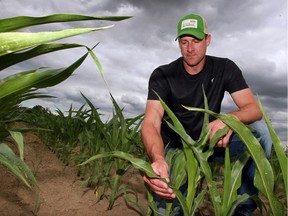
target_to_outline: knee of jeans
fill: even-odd
[[[247,151],[247,147],[246,146],[238,136],[234,133],[233,133],[231,138],[230,141],[229,146],[229,150],[230,156],[235,157],[236,159],[240,159],[239,158],[243,153]]]
[[[259,141],[264,151],[267,158],[270,158],[271,151],[272,145],[272,141],[269,130],[268,129],[266,123],[262,120],[255,122],[249,125],[255,130],[253,133],[255,136],[255,137],[260,139]]]

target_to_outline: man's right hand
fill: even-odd
[[[167,183],[166,183],[159,179],[151,178],[150,178],[146,175],[144,175],[143,179],[150,187],[154,192],[154,193],[163,198],[168,199],[173,199],[176,197],[172,189],[168,186],[169,178],[168,166],[167,162],[163,159],[164,160],[158,160],[154,161],[151,165],[156,175],[157,175],[162,178],[166,179]]]

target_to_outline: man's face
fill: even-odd
[[[179,39],[179,46],[184,60],[184,64],[189,67],[196,67],[200,64],[203,63],[205,55],[206,55],[206,50],[210,43],[211,38],[208,34],[204,39],[200,40],[191,36],[184,36],[180,38]]]

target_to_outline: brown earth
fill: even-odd
[[[112,216],[116,215],[135,216],[139,215],[136,210],[127,206],[123,197],[117,199],[112,210],[107,210],[108,202],[105,198],[98,202],[95,194],[93,188],[81,187],[82,181],[77,175],[77,171],[75,167],[70,166],[66,166],[57,158],[55,154],[50,151],[47,146],[42,143],[34,134],[28,133],[25,137],[25,161],[33,172],[40,187],[40,207],[37,215],[42,216],[79,216],[94,216]],[[33,211],[35,204],[35,193],[25,186],[10,172],[4,166],[0,165],[0,216],[26,216],[35,215]],[[146,209],[147,203],[145,187],[142,178],[138,173],[139,172],[135,170],[127,174],[125,178],[130,185],[134,185],[137,189],[140,200],[139,203]]]

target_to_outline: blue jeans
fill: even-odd
[[[256,167],[254,162],[251,157],[245,165],[242,172],[242,183],[240,187],[237,192],[240,195],[246,193],[251,196],[253,195],[257,195],[258,193],[257,189],[254,186],[254,178]],[[253,123],[248,126],[252,127],[255,131],[253,131],[253,135],[257,138],[261,137],[260,143],[264,151],[267,158],[269,158],[271,153],[272,141],[268,130],[265,122],[262,120]],[[230,157],[234,157],[239,158],[247,149],[244,143],[240,140],[236,134],[233,134],[229,142],[229,149]],[[242,203],[238,205],[235,211],[235,215],[245,215],[247,216],[252,215],[253,212],[257,207],[256,203],[250,198]],[[225,148],[215,148],[214,154],[209,158],[209,161],[221,160],[223,161],[225,154]],[[159,211],[165,212],[165,203],[160,201],[162,199],[156,196],[154,200],[160,202]],[[187,185],[182,185],[181,191],[185,193],[186,189],[187,189]],[[174,202],[175,207],[180,205],[179,204],[176,199]],[[180,216],[184,214],[180,209],[180,212],[176,215]],[[168,151],[166,148],[166,154]]]

